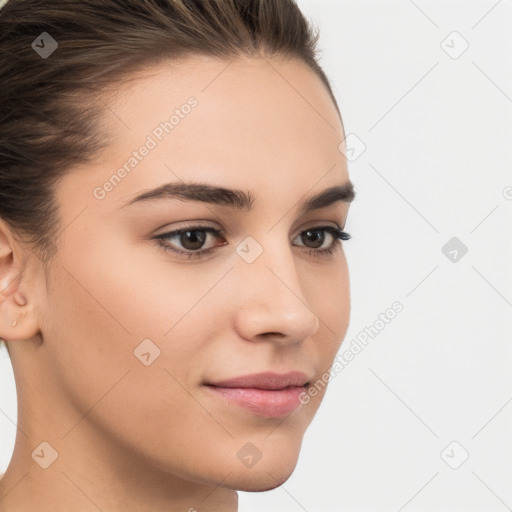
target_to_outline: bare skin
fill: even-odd
[[[113,137],[111,146],[94,163],[71,170],[59,184],[56,192],[64,229],[48,277],[29,248],[17,242],[5,222],[0,218],[0,336],[7,341],[15,374],[18,397],[18,430],[13,458],[0,483],[0,512],[52,512],[237,511],[237,490],[258,491],[275,488],[288,480],[297,463],[303,436],[325,395],[325,387],[284,418],[267,418],[212,395],[204,383],[267,371],[279,373],[302,371],[313,384],[329,369],[349,326],[350,305],[348,267],[342,245],[323,257],[314,252],[333,246],[334,238],[324,230],[325,243],[317,249],[303,232],[323,226],[344,228],[350,203],[342,200],[304,214],[298,210],[300,202],[328,188],[348,183],[347,161],[338,148],[345,137],[339,116],[321,80],[302,62],[240,57],[231,63],[198,56],[178,63],[163,62],[146,70],[136,82],[115,85],[120,95],[106,103],[105,123]],[[164,184],[192,181],[245,191],[255,199],[251,211],[170,197],[126,204],[137,195]],[[219,237],[209,232],[201,250],[212,248],[212,253],[193,259],[167,251],[155,242],[154,236],[197,224],[223,230]],[[146,142],[149,134],[156,143],[129,173],[109,186],[112,175]],[[159,140],[153,130],[179,109],[179,122]],[[247,445],[262,457],[250,468],[238,452]],[[177,250],[193,252],[178,236],[166,241]],[[192,109],[182,107],[191,96],[198,102]],[[257,255],[258,247],[263,251],[250,263],[240,255]]]

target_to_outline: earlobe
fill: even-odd
[[[17,289],[8,293],[5,291],[11,289],[13,289],[8,287],[0,290],[0,338],[9,341],[28,339],[36,335],[38,331],[38,324],[34,314],[34,309],[32,304],[28,302],[24,295]]]
[[[4,285],[6,279],[3,279],[0,291],[0,338],[9,341],[25,339],[31,338],[38,331],[34,329],[33,309],[23,294],[19,290],[14,288],[15,284],[11,283]],[[16,279],[13,281],[20,281]]]
[[[22,280],[22,270],[19,266],[19,259],[15,257],[12,245],[14,242],[2,229],[2,224],[0,224],[0,338],[9,341],[29,339],[36,335],[39,331],[38,324],[35,313],[34,305],[27,298],[20,288]]]

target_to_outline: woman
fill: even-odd
[[[350,310],[348,267],[341,242],[351,237],[344,230],[354,190],[348,177],[342,121],[329,82],[315,59],[316,37],[293,0],[80,0],[10,0],[0,14],[1,81],[0,216],[0,335],[7,344],[16,380],[18,403],[18,429],[12,461],[0,482],[0,510],[5,511],[236,511],[238,500],[236,490],[263,491],[282,485],[294,471],[304,434],[324,396],[331,366],[347,330]]]

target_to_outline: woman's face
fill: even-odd
[[[57,186],[57,197],[64,226],[52,274],[36,298],[43,344],[26,354],[12,346],[14,366],[32,372],[32,380],[46,383],[36,397],[50,406],[31,408],[34,435],[50,443],[67,460],[79,460],[85,452],[90,460],[114,463],[114,454],[121,455],[129,472],[129,460],[148,471],[160,470],[180,478],[245,490],[262,490],[276,487],[287,479],[295,467],[304,433],[324,397],[324,386],[303,405],[297,398],[300,387],[283,391],[251,391],[240,387],[268,387],[272,380],[229,384],[216,390],[208,385],[251,374],[302,372],[296,381],[274,381],[275,386],[315,384],[329,369],[347,330],[350,310],[348,269],[345,256],[329,228],[344,228],[350,202],[332,194],[330,201],[304,208],[308,200],[329,188],[348,184],[346,160],[339,147],[345,136],[338,114],[321,80],[301,62],[239,58],[230,64],[201,56],[150,68],[140,80],[118,87],[118,99],[105,103],[105,121],[114,138],[99,162],[71,170]],[[200,191],[201,197],[172,196],[173,187],[194,183],[227,190],[223,193]],[[37,398],[20,390],[20,404]],[[161,194],[138,198],[157,188]],[[184,234],[163,235],[184,228]]]

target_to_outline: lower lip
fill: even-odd
[[[299,399],[300,394],[304,392],[305,388],[301,386],[293,386],[288,388],[277,390],[267,390],[255,388],[231,388],[211,386],[205,386],[219,397],[242,407],[257,415],[269,418],[280,418],[289,414],[302,404]]]

